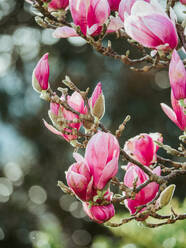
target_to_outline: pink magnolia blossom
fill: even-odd
[[[81,159],[78,158],[78,155],[77,158],[77,162],[71,165],[66,173],[67,184],[78,197],[80,199],[83,201],[90,201],[93,197],[93,186],[92,188],[93,182],[93,178],[90,173],[90,170],[86,162],[83,158]],[[76,159],[76,154],[75,157]]]
[[[146,47],[156,49],[169,50],[173,49],[177,46],[178,42],[178,38],[175,26],[173,22],[160,7],[159,5],[154,5],[150,3],[143,1],[136,1],[133,5],[131,11],[131,15],[125,18],[124,27],[126,32],[130,37]]]
[[[94,205],[90,207],[88,203],[83,202],[83,208],[86,214],[94,221],[101,224],[107,221],[112,218],[115,214],[115,210],[113,204],[105,205]]]
[[[94,35],[99,35],[102,29],[102,25],[108,20],[110,13],[110,8],[109,4],[107,0],[69,0],[69,4],[72,17],[75,25],[80,27],[81,31],[85,36],[87,35],[96,36]],[[74,29],[70,27],[64,26],[58,28],[54,31],[53,36],[56,38],[64,38],[78,36],[78,35]],[[110,23],[108,26],[107,33],[112,32],[114,32],[122,27],[123,25],[119,17],[111,17],[110,19]]]
[[[126,207],[128,208],[131,214],[134,214],[136,211],[136,207],[143,205],[148,203],[154,199],[159,189],[159,185],[157,183],[153,182],[152,182],[139,191],[140,192],[136,194],[135,199],[126,199],[125,202]],[[133,188],[133,184],[137,177],[137,183],[136,185],[138,186],[145,182],[147,179],[148,181],[148,176],[138,167],[131,163],[129,163],[124,177],[124,184],[130,188]],[[153,171],[154,174],[159,175],[161,174],[161,170],[160,167],[156,167]]]
[[[111,178],[115,176],[118,170],[118,162],[120,150],[119,145],[117,140],[112,134],[103,132],[100,131],[91,138],[88,143],[86,149],[85,154],[85,158],[90,168],[91,173],[93,176],[93,183],[95,188],[101,190],[104,188],[111,179]]]
[[[72,16],[74,23],[76,26],[80,26],[82,33],[85,35],[89,34],[90,35],[98,33],[101,31],[101,26],[105,23],[108,18],[110,14],[110,8],[107,0],[88,0],[90,1],[84,0],[78,0],[80,1],[74,0],[70,0],[70,8]]]
[[[58,104],[54,103],[52,103],[50,104],[50,108],[51,114],[53,114],[57,118],[58,116],[63,118],[68,121],[72,121],[75,119],[79,119],[79,116],[67,110],[63,107]],[[85,115],[86,111],[84,104],[84,101],[82,97],[78,92],[74,92],[71,96],[67,96],[67,102],[69,105],[71,107],[78,112]],[[65,140],[69,141],[77,139],[77,136],[69,134],[64,134],[61,132],[57,130],[46,122],[44,122],[45,126],[52,132],[55,134],[62,136]],[[70,133],[73,131],[70,128],[71,128],[79,130],[82,124],[83,123],[77,122],[79,123],[69,123],[69,128],[65,128],[65,132],[66,131]],[[62,96],[61,100],[65,99]],[[56,124],[54,123],[53,123],[54,125]]]
[[[174,96],[173,92],[171,92],[171,98],[172,110],[170,107],[163,103],[161,103],[161,107],[162,109],[169,118],[170,119],[182,130],[186,130],[186,115],[184,113],[184,107],[180,105],[179,101],[176,100]],[[184,103],[186,104],[186,99],[184,99]]]
[[[99,119],[101,119],[103,117],[105,110],[105,102],[104,95],[103,95],[101,82],[99,82],[95,88],[89,101],[90,108],[93,115]]]
[[[47,90],[49,86],[49,81],[48,83],[49,77],[49,68],[48,57],[48,53],[47,53],[45,54],[44,54],[37,64],[33,72],[32,77],[32,85],[35,91],[40,92],[43,90]]]
[[[118,10],[120,2],[122,1],[120,0],[108,0],[110,7],[111,10],[116,11]]]
[[[124,151],[135,159],[141,163],[146,166],[148,166],[155,162],[156,162],[157,157],[156,152],[157,154],[158,147],[154,142],[154,141],[158,141],[162,142],[162,135],[159,133],[153,133],[149,134],[143,133],[141,134],[136,136],[130,139],[125,143],[124,147]]]
[[[127,18],[131,13],[131,9],[133,5],[136,1],[140,1],[138,0],[121,0],[120,4],[119,5],[119,10],[118,8],[119,15],[122,21],[126,20],[125,19],[125,15]],[[145,0],[143,1],[150,2],[150,0],[149,0]],[[142,1],[144,0],[139,0]]]
[[[56,10],[59,9],[66,9],[67,8],[69,4],[69,0],[51,0],[48,5],[49,8],[52,9]]]
[[[172,56],[171,61],[169,67],[169,77],[171,86],[175,99],[178,100],[186,98],[186,70],[183,63],[178,54],[176,50],[174,50]]]

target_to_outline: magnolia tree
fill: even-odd
[[[62,38],[79,36],[86,40],[95,50],[105,56],[112,57],[128,65],[132,71],[146,72],[154,68],[169,67],[169,77],[171,88],[171,100],[172,108],[161,102],[162,109],[168,117],[184,133],[179,137],[181,145],[176,149],[164,144],[162,133],[142,133],[130,139],[120,146],[119,139],[131,116],[127,116],[114,133],[110,132],[101,121],[105,111],[105,100],[101,82],[98,83],[93,92],[89,94],[89,89],[81,90],[67,76],[63,81],[66,88],[58,88],[60,95],[53,91],[49,82],[49,72],[48,53],[44,54],[34,69],[32,81],[33,88],[39,93],[41,98],[50,103],[49,115],[51,124],[44,121],[45,126],[53,133],[59,136],[75,149],[73,155],[75,161],[66,172],[66,185],[59,180],[58,184],[65,193],[71,195],[81,201],[85,212],[92,220],[98,223],[107,222],[108,226],[116,227],[133,220],[142,221],[147,226],[151,228],[174,223],[179,220],[186,220],[186,213],[177,214],[172,207],[170,215],[163,215],[157,212],[170,202],[176,186],[168,183],[174,178],[186,174],[186,163],[164,158],[157,155],[158,148],[162,148],[168,153],[178,157],[186,157],[186,151],[184,146],[186,142],[186,74],[185,67],[186,61],[182,60],[178,52],[185,53],[186,45],[185,29],[186,23],[183,19],[181,23],[174,12],[174,6],[179,4],[180,9],[184,12],[186,1],[164,0],[164,7],[154,0],[46,0],[26,0],[39,12],[35,19],[38,24],[44,28],[54,28],[53,37]],[[138,48],[142,57],[131,60],[129,51],[122,55],[113,50],[109,40],[106,47],[102,42],[108,33],[115,33],[118,38],[126,39],[133,46]],[[130,213],[130,217],[122,219],[117,224],[110,220],[115,214],[114,203],[125,204]],[[117,177],[119,157],[128,162],[127,166],[122,166],[124,177],[121,182]],[[119,189],[120,194],[115,194],[110,190],[111,183]],[[149,216],[160,220],[155,224],[148,221]],[[83,157],[78,153],[78,149],[85,150]],[[74,91],[70,96],[69,90]]]

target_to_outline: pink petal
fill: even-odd
[[[93,177],[91,177],[91,179],[87,187],[86,192],[86,201],[90,201],[88,200],[92,199],[93,195]]]
[[[95,104],[100,95],[101,93],[102,95],[102,86],[100,81],[96,86],[92,94],[91,99],[91,106],[93,107]]]
[[[91,171],[94,176],[94,182],[96,185],[98,181],[106,164],[108,155],[108,146],[106,145],[107,143],[108,138],[106,135],[102,135],[102,132],[99,132],[90,139],[86,148],[85,154],[85,158],[89,166]]]
[[[71,14],[75,25],[80,26],[81,30],[84,35],[86,35],[87,29],[87,17],[88,11],[90,4],[90,0],[70,0],[69,2]]]
[[[70,27],[66,26],[62,26],[64,27],[60,27],[56,29],[53,33],[53,37],[56,38],[64,38],[73,37],[77,37],[78,35],[74,29]]]
[[[91,2],[90,0],[90,5],[88,10],[87,23],[89,28],[95,24],[99,24],[100,26],[105,23],[105,22],[108,18],[110,13],[110,7],[107,0],[92,0]]]
[[[145,24],[147,28],[162,41],[162,44],[169,44],[169,47],[172,49],[176,47],[178,43],[178,38],[177,33],[175,27],[173,23],[168,17],[161,15],[155,14],[157,15],[148,16],[144,16],[143,18],[144,26]],[[167,28],[162,28],[162,27],[166,27]]]
[[[144,165],[149,166],[151,163],[153,159],[154,153],[154,144],[152,138],[148,135],[144,135],[146,134],[142,135],[135,141],[134,146],[134,154],[137,158],[137,160],[141,162]]]
[[[80,162],[85,162],[85,159],[78,153],[74,152],[73,155],[74,158],[77,162],[82,163]]]
[[[56,129],[51,125],[49,124],[44,120],[43,120],[45,127],[53,133],[64,138],[64,139],[68,141],[70,140],[61,133],[61,132]]]
[[[112,178],[113,177],[117,174],[118,168],[118,160],[116,158],[112,158],[114,159],[112,160],[107,164],[106,165],[102,172],[102,173],[97,185],[96,184],[96,188],[101,190],[102,189],[103,189],[106,185]]]
[[[111,16],[110,19],[111,20],[109,24],[107,29],[107,33],[115,32],[122,28],[123,28],[124,24],[123,26],[123,23],[119,17],[115,17]]]
[[[166,115],[167,115],[169,119],[173,121],[178,127],[182,129],[179,124],[177,120],[176,114],[175,113],[170,107],[163,103],[160,104],[162,109]]]
[[[180,102],[176,100],[172,91],[171,92],[171,101],[173,109],[176,115],[177,121],[179,124],[180,129],[183,130],[185,129],[186,125],[186,116],[184,112],[184,107],[183,107],[178,103]],[[186,104],[186,99],[184,101]]]
[[[178,54],[176,50],[174,50],[172,56],[171,61],[169,67],[169,75],[171,87],[173,91],[174,97],[178,100],[186,98],[186,71],[183,63]]]
[[[110,7],[111,10],[116,11],[118,10],[120,2],[122,1],[120,0],[108,0]]]

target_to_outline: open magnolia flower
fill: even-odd
[[[107,0],[88,0],[90,1],[84,0],[70,0],[69,3],[71,13],[75,26],[79,26],[81,31],[83,35],[88,36],[86,35],[93,36],[98,35],[100,34],[102,29],[102,25],[107,22],[110,15],[110,8],[109,4]],[[53,36],[57,38],[65,38],[70,37],[79,36],[76,31],[73,27],[64,26],[58,28],[54,31]],[[122,27],[122,23],[119,17],[114,17],[112,16],[110,20],[110,24],[108,26],[107,32],[114,32]]]
[[[164,11],[159,5],[150,3],[143,1],[136,1],[132,6],[130,15],[127,18],[125,14],[124,28],[127,34],[133,39],[141,44],[145,47],[156,49],[165,50],[169,50],[173,49],[177,46],[178,42],[178,38],[176,30],[175,25],[172,20],[168,17]]]

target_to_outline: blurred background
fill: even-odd
[[[73,248],[77,247],[88,248],[109,248],[114,246],[118,248],[144,248],[155,247],[166,248],[186,248],[186,222],[183,221],[173,225],[150,230],[136,223],[128,224],[120,228],[108,228],[103,225],[99,225],[92,222],[85,216],[80,203],[76,199],[64,194],[57,186],[57,180],[65,181],[64,171],[70,166],[73,161],[71,154],[73,150],[67,142],[49,132],[44,126],[42,119],[49,120],[47,114],[49,105],[39,98],[38,94],[32,89],[31,82],[32,71],[37,62],[44,53],[49,52],[49,59],[51,72],[50,80],[53,90],[62,85],[61,82],[67,74],[82,90],[88,87],[93,89],[98,82],[102,82],[106,103],[106,113],[103,119],[105,126],[114,131],[122,121],[126,115],[130,114],[132,118],[127,127],[120,141],[121,147],[128,138],[143,132],[162,132],[165,143],[177,147],[178,143],[178,137],[181,133],[177,127],[164,115],[160,108],[160,101],[170,105],[170,89],[167,70],[155,71],[147,73],[135,73],[130,71],[128,67],[115,60],[104,57],[95,52],[82,39],[74,38],[60,40],[52,38],[52,30],[45,30],[36,25],[30,5],[21,0],[0,0],[0,248]],[[173,183],[177,184],[175,199],[172,204],[178,211],[183,212],[186,206],[184,202],[186,177],[182,177]],[[121,53],[129,49],[129,45],[123,41],[114,40],[112,44],[115,49]],[[118,205],[115,221],[122,217],[128,216],[128,212],[124,207]],[[134,48],[131,52],[131,56],[140,56]],[[118,176],[122,181],[123,172],[119,171]],[[161,155],[166,155],[160,150]],[[116,37],[110,36],[111,40]]]

